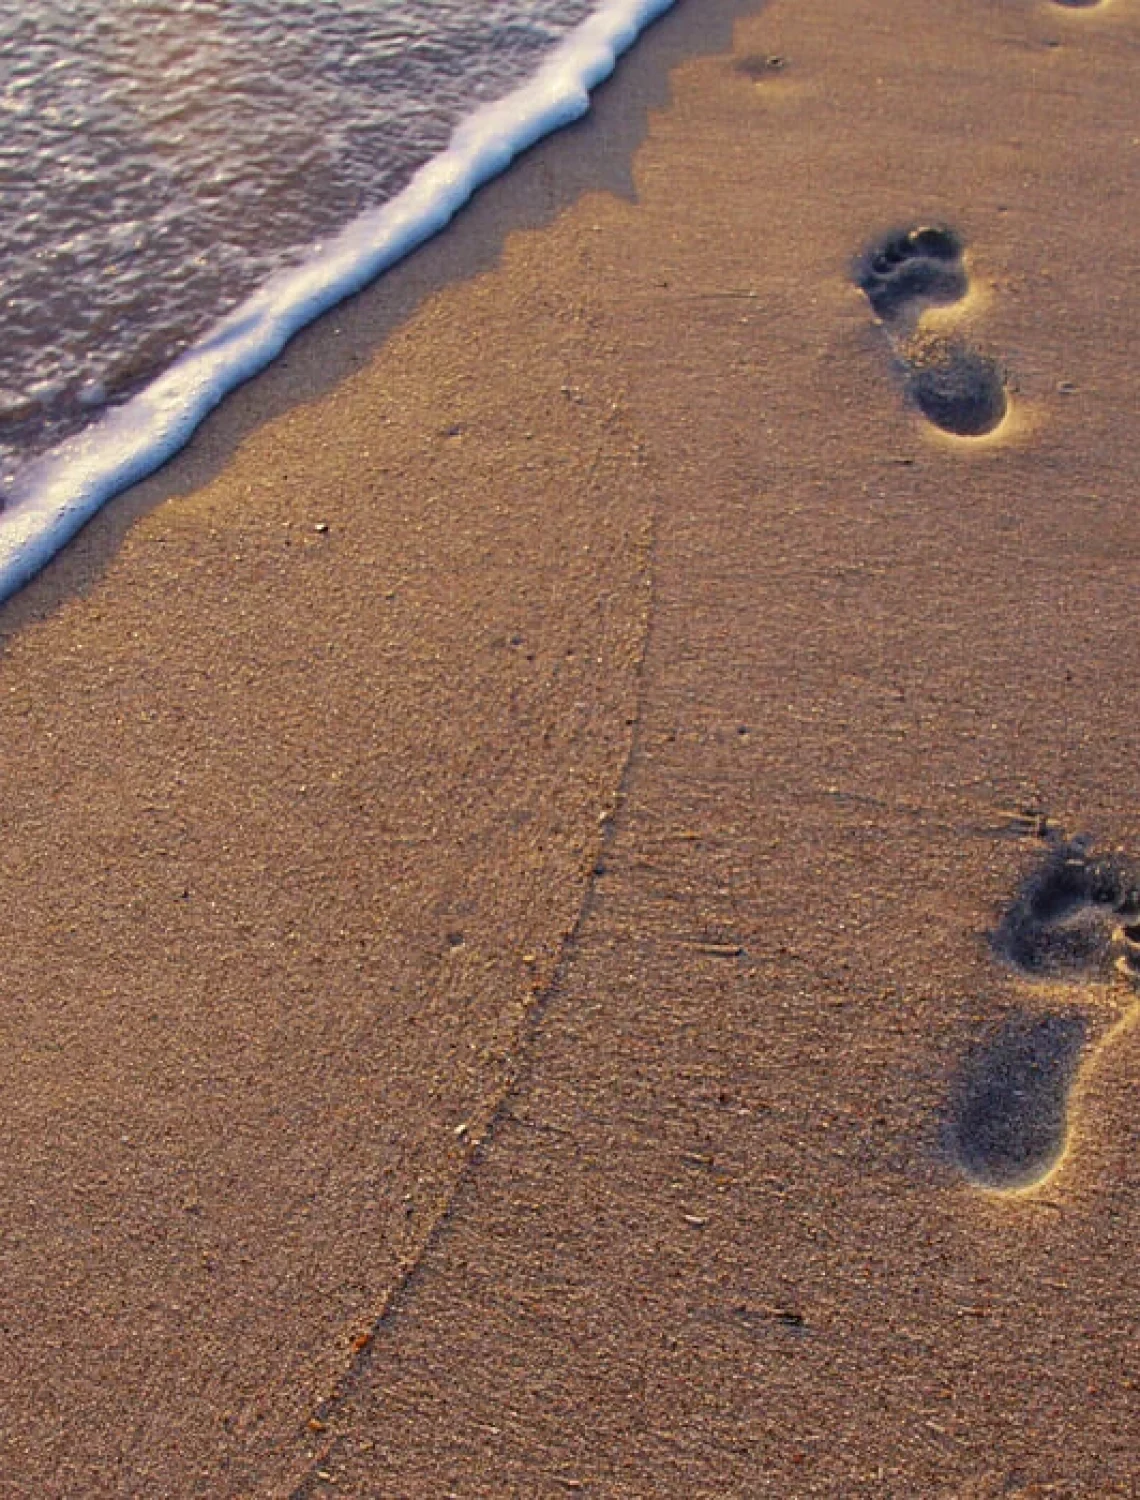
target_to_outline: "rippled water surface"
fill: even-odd
[[[591,0],[67,0],[0,0],[0,297],[3,307],[0,370],[0,477],[78,428],[105,404],[129,396],[275,270],[300,261],[311,244],[393,196],[424,161],[444,147],[455,124],[480,104],[500,97],[532,73],[545,53],[593,8]]]

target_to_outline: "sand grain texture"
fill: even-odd
[[[1129,985],[1033,984],[1001,963],[986,935],[1042,853],[1036,812],[1112,847],[1138,847],[1131,647],[1139,564],[1133,537],[1138,304],[1128,222],[1137,198],[1136,13],[1123,5],[1074,17],[1047,6],[773,6],[738,27],[734,57],[697,60],[674,76],[675,102],[637,159],[638,209],[603,221],[600,281],[637,371],[634,405],[664,487],[642,715],[624,803],[591,911],[542,1017],[525,1079],[460,1193],[446,1232],[372,1347],[323,1468],[353,1495],[1130,1495],[1136,1477],[1136,1026],[1116,1026],[1135,998]],[[987,1194],[964,1181],[945,1139],[946,1110],[965,1060],[1009,1013],[1083,1015],[1091,1042],[1070,1103],[1070,1147],[1055,1175],[1026,1197]],[[1010,373],[1012,415],[990,440],[948,439],[907,403],[905,373],[852,277],[855,254],[893,225],[947,223],[962,237],[970,294],[923,321],[983,352]],[[1120,257],[1089,257],[1091,227]]]
[[[2,1240],[5,1355],[0,1361],[7,1494],[221,1495],[270,1486],[435,1222],[511,1069],[521,1023],[575,923],[629,748],[648,599],[649,487],[614,362],[532,247],[529,319],[543,341],[519,348],[511,284],[495,274],[465,289],[463,316],[444,292],[354,381],[257,429],[212,479],[209,446],[180,462],[184,493],[139,517],[112,553],[111,513],[9,611],[18,620],[3,656],[5,958]],[[485,380],[488,365],[509,380],[509,394]]]
[[[1135,714],[1137,206],[1136,8],[963,1],[777,3],[761,9],[684,3],[645,39],[586,127],[542,147],[392,287],[409,311],[371,352],[369,298],[314,332],[168,475],[109,515],[10,609],[2,672],[7,901],[3,1401],[8,1493],[432,1496],[1131,1495],[1136,1447],[1137,1035],[1128,983],[1019,973],[987,938],[1043,852],[1043,822],[1140,855]],[[965,1062],[1010,1015],[1078,1014],[1088,1040],[1060,1167],[1032,1193],[988,1193],[965,1179],[947,1139],[949,1103]],[[857,284],[857,256],[891,230],[933,223],[959,236],[969,293],[890,329]],[[947,437],[908,398],[917,338],[955,341],[1008,372],[1011,415],[989,438]],[[360,346],[361,370],[281,412],[272,393],[338,349]],[[636,136],[668,62],[708,49],[676,70],[632,162],[590,172]]]

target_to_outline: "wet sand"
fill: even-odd
[[[309,335],[221,412],[170,470],[117,503],[1,615],[6,907],[3,1295],[4,1493],[143,1495],[1129,1495],[1134,1485],[1137,1333],[1136,988],[1130,971],[1131,861],[1140,857],[1134,688],[1138,142],[1135,8],[970,1],[747,6],[683,4],[640,44],[587,123],[531,153],[440,241]],[[997,374],[1009,411],[985,437],[943,430],[978,371]],[[1092,862],[1117,851],[1115,885]]]

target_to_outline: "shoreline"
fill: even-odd
[[[197,428],[228,395],[265,369],[300,331],[366,287],[444,229],[480,189],[503,173],[520,153],[586,114],[592,92],[611,75],[622,54],[673,4],[673,0],[601,0],[596,9],[557,44],[535,74],[499,100],[478,107],[453,132],[447,147],[417,170],[406,187],[390,201],[359,216],[293,268],[262,283],[129,401],[109,408],[87,428],[21,468],[0,511],[0,602],[19,590],[109,501],[161,468],[190,441]]]
[[[1132,537],[1137,296],[1123,264],[1089,272],[1088,237],[1130,245],[1128,57],[1137,21],[1125,8],[922,1],[909,11],[775,4],[678,8],[643,38],[585,121],[531,151],[433,243],[309,332],[211,419],[172,466],[111,506],[3,612],[3,735],[18,776],[7,812],[8,908],[19,913],[6,968],[5,1317],[16,1332],[0,1365],[8,1474],[41,1493],[377,1495],[930,1494],[1127,1494],[1136,1319],[1135,992],[1099,968],[1039,978],[997,957],[992,935],[1046,855],[1042,830],[1140,858],[1130,651],[1140,556]],[[980,1188],[953,1143],[989,1086],[975,1059],[1035,1023],[1082,1040],[1060,1153],[1030,1191]],[[1006,380],[1012,420],[981,441],[946,434],[913,400],[923,336],[993,359]],[[852,268],[890,230],[951,229],[931,267],[911,264],[877,311]]]

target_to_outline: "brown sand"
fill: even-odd
[[[535,151],[444,238],[312,335],[224,411],[167,473],[120,502],[4,614],[5,966],[3,1493],[15,1495],[708,1496],[1133,1495],[1137,1465],[1137,1028],[1126,983],[1032,983],[998,962],[985,936],[1040,852],[1039,815],[1140,856],[1133,659],[1140,544],[1136,543],[1138,10],[1125,0],[1082,11],[1014,0],[780,0],[761,11],[689,0],[645,39],[587,124]],[[903,400],[889,342],[851,276],[855,254],[883,229],[934,220],[963,238],[972,295],[933,319],[1005,363],[1015,388],[1011,419],[989,440],[946,439]],[[1080,1015],[1090,1031],[1062,1165],[1032,1192],[994,1195],[966,1182],[945,1149],[945,1110],[963,1059],[1008,1009]]]

